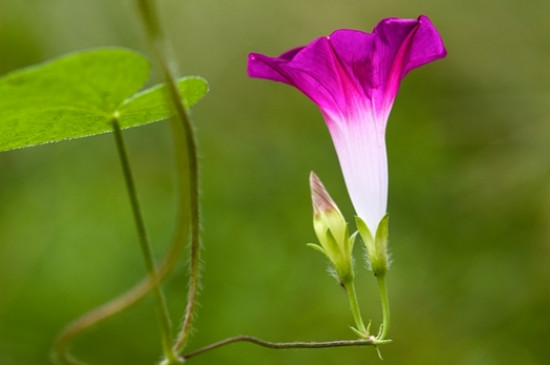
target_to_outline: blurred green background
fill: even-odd
[[[388,279],[393,320],[391,334],[395,343],[383,348],[384,364],[548,364],[550,329],[550,82],[550,1],[492,1],[236,0],[162,0],[157,2],[184,74],[199,74],[208,80],[212,91],[192,110],[200,144],[203,232],[203,290],[191,349],[235,334],[249,334],[276,341],[345,339],[354,337],[347,327],[353,323],[344,294],[326,272],[326,261],[304,244],[315,240],[307,179],[310,169],[317,172],[350,221],[353,213],[328,132],[316,107],[295,89],[245,76],[246,56],[252,51],[275,55],[340,27],[370,31],[382,17],[429,15],[445,41],[449,57],[412,72],[403,83],[392,113],[387,133],[390,173],[390,236],[394,264]],[[112,136],[107,135],[0,153],[0,365],[48,364],[50,348],[57,333],[73,318],[117,295],[144,276],[144,268]],[[0,74],[76,50],[117,45],[149,53],[132,1],[2,0],[0,7]],[[157,258],[163,255],[174,226],[172,155],[167,121],[124,132]],[[92,329],[77,339],[72,350],[91,364],[154,364],[161,352],[153,301],[149,298],[127,312]],[[237,343],[191,359],[189,364],[381,364],[372,348],[276,351]],[[358,293],[365,317],[380,321],[379,303],[374,280],[358,260]],[[185,307],[186,259],[164,285],[176,325]]]

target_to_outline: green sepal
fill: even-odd
[[[313,243],[307,243],[306,246],[310,247],[315,250],[321,253],[328,258],[328,256],[326,252],[320,245]]]
[[[342,247],[337,241],[330,229],[326,228],[324,236],[318,237],[322,244],[308,243],[306,245],[321,253],[328,258],[329,261],[335,274],[335,278],[342,284],[352,281],[354,276],[352,264],[351,252],[349,249],[351,242],[343,242]],[[347,235],[347,226],[346,229],[346,235],[344,238],[346,241],[350,239]]]
[[[360,217],[357,216],[355,217],[356,221],[356,225],[359,233],[366,247],[368,255],[370,256],[374,255],[376,250],[374,242],[374,239],[367,225],[366,224]]]
[[[360,217],[356,217],[356,222],[358,230],[363,240],[367,250],[370,267],[374,274],[378,277],[385,275],[388,267],[387,248],[389,215],[385,215],[378,225],[374,239],[367,225]]]
[[[357,236],[359,233],[360,232],[356,231],[349,237],[349,249],[350,255],[353,251],[353,250]]]
[[[333,261],[334,261],[335,258],[339,256],[340,252],[340,248],[336,239],[334,235],[330,229],[327,229],[325,235],[326,238],[325,241],[326,246],[325,249]]]
[[[386,214],[382,219],[378,225],[375,238],[375,243],[376,251],[379,257],[380,263],[378,266],[380,267],[379,274],[383,274],[387,271],[388,265],[388,255],[387,251],[388,239],[388,234],[389,218],[389,214]]]
[[[349,238],[347,235],[347,227],[346,229],[346,234],[343,239],[343,246],[341,247],[330,230],[327,231],[327,240],[330,245],[331,252],[330,253],[331,257],[329,257],[337,274],[338,280],[341,284],[344,284],[352,281],[354,276],[353,272],[351,255],[348,250],[346,253],[346,247],[349,247],[349,243],[345,241],[349,240]]]

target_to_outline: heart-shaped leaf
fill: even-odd
[[[35,66],[13,72],[0,79],[0,151],[26,147],[73,138],[83,137],[112,131],[112,120],[115,115],[123,129],[165,119],[173,115],[172,109],[167,102],[163,85],[158,85],[138,93],[148,79],[150,68],[148,61],[142,56],[132,51],[116,48],[110,48],[75,53]],[[207,82],[199,77],[185,77],[177,81],[184,105],[188,108],[200,100],[208,90]]]

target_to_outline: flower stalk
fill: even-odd
[[[390,312],[389,301],[387,292],[386,275],[381,276],[377,277],[377,281],[378,285],[381,302],[382,312],[382,323],[380,327],[380,330],[376,337],[376,341],[383,341],[388,340],[388,337],[390,325]]]
[[[352,330],[361,338],[366,339],[370,337],[370,333],[368,327],[365,327],[361,314],[357,299],[354,281],[344,284],[344,288],[347,294],[350,305],[351,310],[355,323],[356,327],[352,327]]]

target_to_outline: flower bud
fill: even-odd
[[[309,244],[309,246],[323,253],[330,261],[334,269],[336,278],[342,285],[351,282],[354,276],[352,261],[353,237],[350,238],[347,224],[342,214],[326,190],[319,178],[312,172],[310,175],[310,184],[312,196],[313,210],[313,219],[314,229],[320,244]]]

